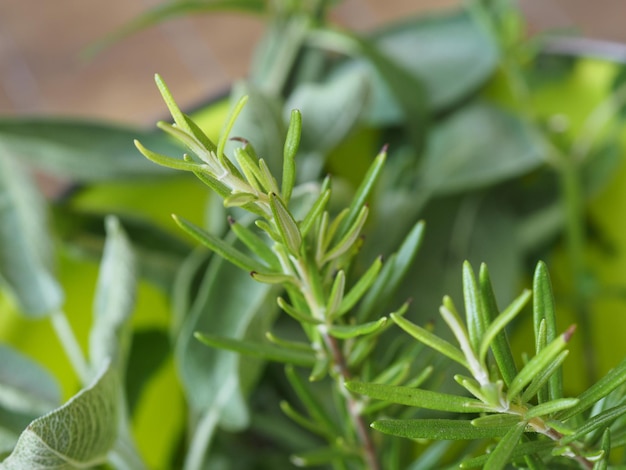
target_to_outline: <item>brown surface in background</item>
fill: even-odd
[[[103,2],[64,0],[0,0],[0,114],[56,114],[100,118],[147,125],[163,114],[164,107],[151,78],[157,70],[168,82],[181,106],[191,106],[226,90],[232,81],[245,76],[254,46],[261,36],[263,24],[261,19],[245,15],[219,14],[177,19],[138,33],[107,49],[88,62],[80,57],[84,48],[134,18],[159,0],[110,0]],[[626,13],[626,2],[622,0],[526,0],[520,2],[534,30],[552,27],[576,27],[589,37],[626,41],[626,29],[622,26]],[[445,9],[457,4],[459,0],[347,0],[333,11],[333,20],[343,26],[365,31],[387,22],[423,12]]]

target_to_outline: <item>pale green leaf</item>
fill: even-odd
[[[123,371],[130,342],[130,326],[128,321],[134,309],[137,279],[135,257],[131,244],[117,218],[111,216],[106,219],[106,226],[107,236],[97,283],[93,309],[94,313],[94,323],[91,330],[89,345],[91,364],[98,369],[102,363],[110,360]]]
[[[171,142],[169,138],[161,133],[147,132],[140,129],[93,121],[38,117],[36,118],[8,118],[0,119],[0,139],[3,143],[3,152],[59,177],[82,181],[96,181],[155,176],[167,174],[166,170],[139,157],[132,144],[135,138],[159,153],[172,154],[180,153],[180,148]]]
[[[61,407],[33,421],[21,435],[15,448],[9,457],[0,464],[0,469],[13,470],[34,469],[52,469],[59,470],[77,468],[86,468],[104,463],[107,459],[107,455],[114,445],[117,437],[119,413],[117,374],[107,365],[90,386],[81,391]]]
[[[32,413],[39,415],[47,412],[59,405],[61,398],[61,391],[57,382],[53,376],[39,365],[16,351],[4,345],[0,345],[0,407],[17,412]]]
[[[561,398],[539,404],[531,408],[525,413],[524,418],[527,420],[537,417],[542,417],[549,416],[559,411],[567,409],[577,404],[579,400],[575,398]]]
[[[51,270],[52,249],[46,223],[46,202],[23,167],[5,153],[5,146],[0,144],[0,279],[10,291],[22,312],[33,317],[40,317],[59,309],[63,301],[64,295]]]

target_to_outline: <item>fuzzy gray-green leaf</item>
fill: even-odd
[[[104,463],[117,438],[119,412],[117,375],[108,365],[89,387],[81,391],[61,407],[33,421],[21,435],[15,448],[9,457],[0,464],[0,469],[5,470],[39,469],[69,470],[73,468],[86,468]]]
[[[106,219],[106,228],[107,236],[97,284],[93,310],[94,314],[94,322],[90,335],[90,355],[91,363],[97,368],[110,359],[119,367],[118,359],[124,363],[128,352],[130,337],[128,321],[135,305],[136,285],[136,266],[134,253],[131,245],[117,218],[111,216]]]
[[[46,224],[46,207],[44,199],[22,166],[4,154],[4,146],[0,144],[0,278],[12,294],[22,312],[30,317],[40,317],[59,309],[63,301],[64,295],[59,284],[52,274],[51,266],[52,250]]]
[[[58,406],[61,400],[61,390],[55,378],[38,364],[25,356],[7,346],[0,345],[0,407],[6,409],[18,412],[43,414]]]

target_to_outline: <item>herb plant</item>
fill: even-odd
[[[626,373],[621,339],[624,233],[615,214],[622,210],[624,82],[617,64],[545,53],[560,43],[548,37],[525,39],[521,15],[509,1],[474,1],[462,11],[414,20],[365,35],[342,30],[327,20],[328,2],[164,2],[121,33],[184,13],[233,7],[268,14],[268,27],[247,80],[233,86],[231,103],[224,99],[191,116],[182,112],[159,75],[155,80],[174,122],[159,122],[160,133],[102,123],[38,118],[0,119],[0,271],[4,286],[0,304],[0,468],[286,468],[290,465],[338,468],[620,468],[624,465]],[[79,181],[80,185],[59,200],[45,201],[25,165]],[[465,318],[451,299],[463,298]],[[532,278],[532,290],[515,293]],[[442,323],[433,319],[439,305]]]

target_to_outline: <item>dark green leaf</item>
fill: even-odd
[[[540,166],[544,161],[542,148],[536,135],[530,125],[514,115],[484,103],[476,102],[453,114],[435,128],[429,141],[421,172],[422,183],[437,194],[448,194],[473,189],[500,182],[526,173]]]
[[[600,428],[609,426],[618,418],[622,416],[626,413],[626,405],[621,405],[606,410],[601,413],[590,418],[586,421],[571,434],[564,437],[560,440],[561,445],[566,445],[582,439],[590,433]]]
[[[372,423],[372,427],[378,431],[396,436],[414,439],[453,440],[470,440],[499,437],[504,436],[511,426],[501,427],[474,427],[469,420],[435,419],[409,419],[407,420],[380,420]]]
[[[353,382],[347,382],[345,385],[350,391],[368,396],[376,399],[409,406],[441,411],[455,412],[460,413],[472,413],[484,411],[485,408],[481,402],[475,399],[409,387],[373,383]]]
[[[491,76],[498,64],[498,47],[481,25],[475,23],[467,13],[462,12],[439,16],[426,16],[397,25],[392,25],[375,34],[373,40],[389,57],[405,68],[409,73],[423,82],[429,106],[437,110],[449,107],[473,93]],[[402,119],[401,106],[390,99],[392,91],[382,86],[381,79],[377,77],[370,120],[377,124],[397,123]]]

